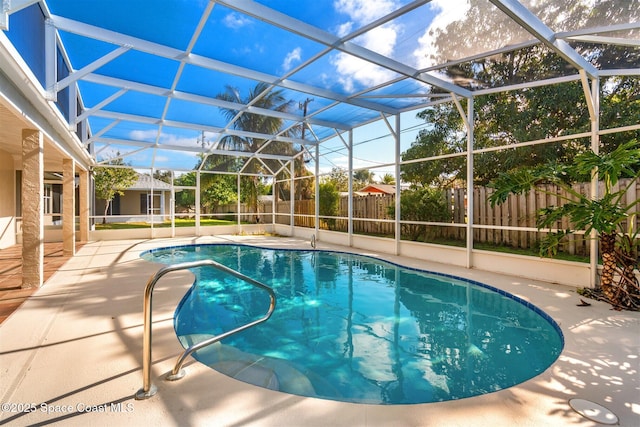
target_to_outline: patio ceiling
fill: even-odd
[[[361,125],[444,101],[541,82],[489,82],[456,77],[455,67],[478,67],[486,60],[499,61],[502,54],[534,45],[554,53],[564,65],[547,82],[594,78],[622,74],[640,74],[640,0],[446,0],[350,0],[315,0],[311,2],[260,0],[187,1],[179,0],[113,2],[107,1],[50,0],[39,2],[55,33],[70,73],[47,88],[52,95],[77,84],[82,106],[70,120],[72,125],[88,119],[91,135],[83,142],[101,162],[118,154],[135,167],[191,170],[202,154],[225,154],[248,159],[254,156],[285,162],[292,155],[264,148],[258,153],[225,151],[219,142],[227,135],[276,141],[312,150],[314,146]],[[258,100],[277,90],[295,107],[283,112],[259,107],[255,101],[233,103],[218,97],[230,86],[243,98],[261,82],[267,87]],[[629,46],[634,55],[623,69],[589,62],[587,45]],[[278,134],[248,133],[234,125],[245,113],[280,118],[285,128]],[[15,12],[34,1],[10,1],[5,21]],[[238,111],[231,119],[221,109]]]

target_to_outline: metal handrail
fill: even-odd
[[[269,319],[275,309],[276,299],[274,291],[269,287],[239,272],[212,260],[200,260],[202,261],[187,262],[163,267],[151,276],[145,288],[143,308],[144,325],[143,336],[143,387],[136,393],[135,398],[141,400],[149,398],[156,394],[157,388],[151,383],[151,363],[152,325],[152,300],[153,290],[158,280],[166,274],[175,271],[204,266],[210,266],[234,276],[268,292],[270,296],[270,305],[267,314],[258,320],[191,346],[185,350],[179,358],[172,372],[166,379],[175,380],[182,378],[185,374],[181,367],[187,357],[195,351],[221,340],[236,333],[254,326]]]

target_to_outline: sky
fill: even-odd
[[[163,144],[193,148],[202,135],[198,125],[222,127],[227,123],[226,117],[215,107],[173,98],[168,104],[163,96],[129,91],[110,102],[103,109],[194,123],[194,130],[123,121],[113,125],[113,118],[92,116],[90,123],[94,134],[106,128],[103,136],[159,144],[155,150],[113,143],[109,145],[96,144],[96,153],[103,159],[124,154],[124,160],[135,166],[151,166],[154,155],[154,168],[190,169],[198,161],[196,153],[162,150]],[[286,75],[325,49],[323,45],[301,36],[291,34],[217,3],[192,51],[197,54],[271,75]],[[207,0],[179,0],[171,1],[133,0],[114,8],[112,2],[79,2],[75,0],[50,0],[48,4],[52,13],[179,49],[187,47]],[[463,16],[468,9],[467,0],[434,0],[428,4],[353,39],[353,43],[411,66],[419,68],[429,66],[428,52],[433,46],[432,32]],[[253,80],[221,73],[188,64],[182,68],[178,62],[131,50],[94,71],[158,87],[173,88],[186,93],[211,97],[223,92],[227,85],[236,87],[243,96],[256,84]],[[260,0],[258,2],[336,36],[342,37],[406,4],[408,0],[321,0],[298,2],[287,0]],[[395,78],[392,72],[342,52],[332,52],[286,78],[344,95],[352,94]],[[394,162],[394,144],[388,136],[387,126],[382,122],[355,130],[354,168]],[[62,31],[61,37],[68,50],[74,70],[80,69],[114,49],[113,45]],[[378,113],[346,106],[323,113],[320,118],[354,124],[377,117]],[[118,88],[82,81],[80,87],[85,105],[89,108],[118,93]],[[347,167],[347,157],[341,141],[328,141],[321,152],[329,153],[321,164],[321,172],[327,172],[333,167]],[[328,105],[330,100],[285,89],[283,94],[296,104],[310,97],[309,114]],[[406,149],[415,138],[417,122],[414,113],[403,114],[402,121],[402,132],[402,150]],[[406,83],[402,91],[409,93],[429,89]],[[323,139],[335,131],[328,128],[317,128],[317,135]],[[216,136],[205,132],[206,143],[214,144]],[[393,170],[375,170],[377,178]]]

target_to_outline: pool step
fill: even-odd
[[[276,373],[272,370],[248,361],[234,360],[228,361],[221,361],[209,366],[215,370],[238,380],[265,388],[276,390],[280,390],[280,385]]]
[[[270,357],[260,356],[244,352],[232,346],[226,345],[218,342],[202,349],[197,352],[198,360],[215,370],[238,380],[273,390],[285,390],[290,393],[306,396],[315,396],[315,390],[309,378],[285,360]],[[204,334],[193,334],[179,338],[183,344],[190,345],[202,341],[212,336]]]

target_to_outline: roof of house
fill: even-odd
[[[395,194],[396,192],[396,184],[369,184],[356,192],[361,193],[374,193]]]
[[[138,178],[135,184],[128,188],[128,190],[136,190],[140,191],[143,190],[150,190],[153,188],[154,191],[171,191],[171,185],[167,183],[157,179],[153,178],[149,175],[143,174],[138,174]]]

